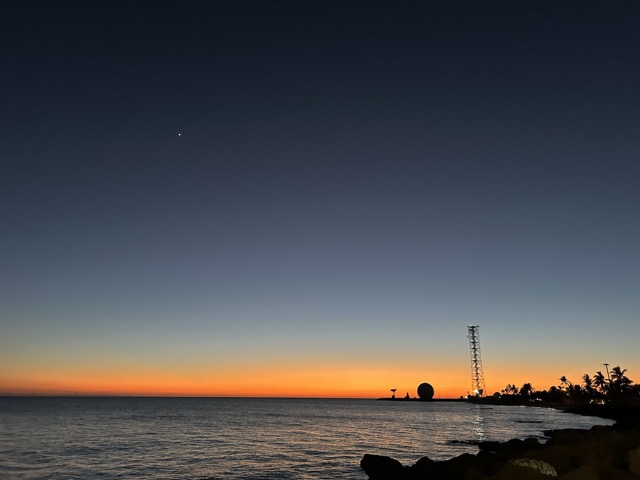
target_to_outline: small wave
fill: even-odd
[[[71,447],[64,450],[64,454],[71,455],[95,455],[103,453],[105,449],[101,448],[84,446],[74,446],[76,447]]]

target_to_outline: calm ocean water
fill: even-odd
[[[562,428],[589,428],[595,424],[612,424],[608,420],[572,415],[549,409],[499,406],[481,406],[449,402],[382,402],[373,400],[169,398],[0,398],[0,478],[5,479],[303,479],[367,479],[358,462],[365,453],[389,455],[406,464],[413,463],[423,456],[442,460],[465,452],[476,453],[476,447],[456,442],[475,440],[506,440],[511,438],[542,437],[542,430]]]

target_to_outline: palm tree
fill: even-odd
[[[621,369],[618,365],[612,369],[611,373],[612,381],[612,385],[613,389],[617,392],[625,392],[632,383],[632,380],[625,376],[627,369]]]
[[[533,387],[532,387],[531,383],[524,383],[520,389],[519,394],[523,397],[527,398],[531,396],[534,391]]]
[[[594,388],[593,381],[589,375],[588,374],[584,374],[582,378],[583,380],[584,389],[585,393],[589,396],[593,396]]]
[[[567,378],[567,377],[563,375],[559,378],[560,382],[560,386],[562,390],[567,390],[572,384]]]
[[[548,392],[546,392],[546,399],[553,402],[558,402],[562,400],[563,394],[559,389],[558,387],[554,386],[550,386]]]
[[[509,395],[514,395],[518,393],[518,389],[515,385],[509,384],[502,390],[503,395],[504,394]]]
[[[606,393],[607,391],[607,381],[604,375],[601,371],[597,371],[593,379],[593,385],[594,385],[596,389],[602,393]]]

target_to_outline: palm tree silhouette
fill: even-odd
[[[593,382],[594,386],[602,393],[606,393],[607,389],[607,383],[606,379],[604,375],[601,371],[597,371],[595,375],[594,374]]]
[[[534,391],[533,387],[532,387],[531,383],[524,383],[520,389],[519,394],[524,397],[528,398]]]
[[[612,388],[617,392],[623,392],[627,390],[629,386],[632,382],[629,378],[625,376],[627,369],[621,369],[620,366],[617,366],[612,369],[611,373],[612,381]]]
[[[518,388],[514,385],[510,384],[506,384],[508,385],[502,391],[503,394],[512,395],[514,395],[518,393]]]
[[[560,386],[562,390],[565,390],[569,388],[572,384],[567,378],[567,377],[563,375],[559,378],[560,382]]]
[[[586,393],[590,396],[593,394],[594,387],[592,378],[587,374],[584,374],[582,378],[583,378],[584,389]]]

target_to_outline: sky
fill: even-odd
[[[546,389],[564,375],[577,384],[582,375],[620,364],[634,382],[640,380],[640,35],[640,3],[628,1],[274,1],[1,2],[0,17],[0,394],[196,395],[237,396],[381,397],[394,387],[413,396],[418,383],[431,382],[438,397],[456,397],[472,390],[467,325],[479,325],[486,392],[500,391],[508,383]]]

